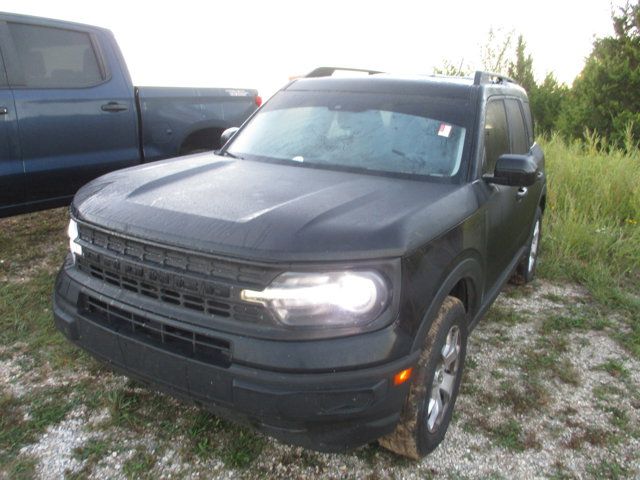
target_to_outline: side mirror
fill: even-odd
[[[239,129],[238,127],[230,127],[223,131],[223,132],[220,137],[220,144],[222,148],[235,134]]]
[[[533,185],[538,177],[538,165],[532,155],[508,154],[504,154],[499,157],[496,163],[495,171],[493,176],[484,176],[483,178],[488,182],[502,185],[523,187]]]

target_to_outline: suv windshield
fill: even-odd
[[[236,136],[227,151],[235,156],[255,160],[274,160],[322,166],[401,174],[433,176],[450,178],[459,174],[464,156],[466,133],[465,122],[470,118],[463,102],[459,100],[390,93],[375,93],[300,91],[280,91],[263,108]]]

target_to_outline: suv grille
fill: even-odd
[[[174,353],[224,367],[228,367],[231,362],[231,354],[229,342],[183,329],[170,326],[113,306],[89,296],[83,296],[80,302],[81,308],[92,320],[109,329],[131,338],[137,339],[151,345],[156,345]]]
[[[271,323],[270,313],[263,307],[242,302],[239,297],[240,285],[255,287],[266,286],[279,272],[274,269],[251,266],[194,254],[189,254],[169,248],[156,246],[106,233],[80,224],[79,233],[84,255],[77,257],[76,263],[79,269],[97,279],[131,292],[168,304],[204,314],[258,323]]]

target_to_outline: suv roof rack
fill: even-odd
[[[351,68],[335,67],[319,67],[305,75],[305,78],[312,78],[332,76],[335,71],[345,71],[362,72],[371,75],[380,73],[384,72],[372,70]]]
[[[474,77],[474,85],[488,84],[492,84],[511,83],[517,84],[517,82],[509,77],[497,73],[481,71],[476,71]]]

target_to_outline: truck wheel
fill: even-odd
[[[461,301],[449,295],[444,301],[426,337],[421,356],[414,370],[415,374],[397,426],[394,432],[379,439],[379,444],[385,448],[401,455],[417,460],[423,457],[435,449],[443,439],[450,422],[461,379],[466,350],[467,334],[465,309]]]
[[[531,235],[528,247],[524,257],[518,265],[514,274],[510,280],[511,283],[518,285],[523,285],[531,282],[535,277],[542,230],[542,212],[540,207],[537,208]]]

